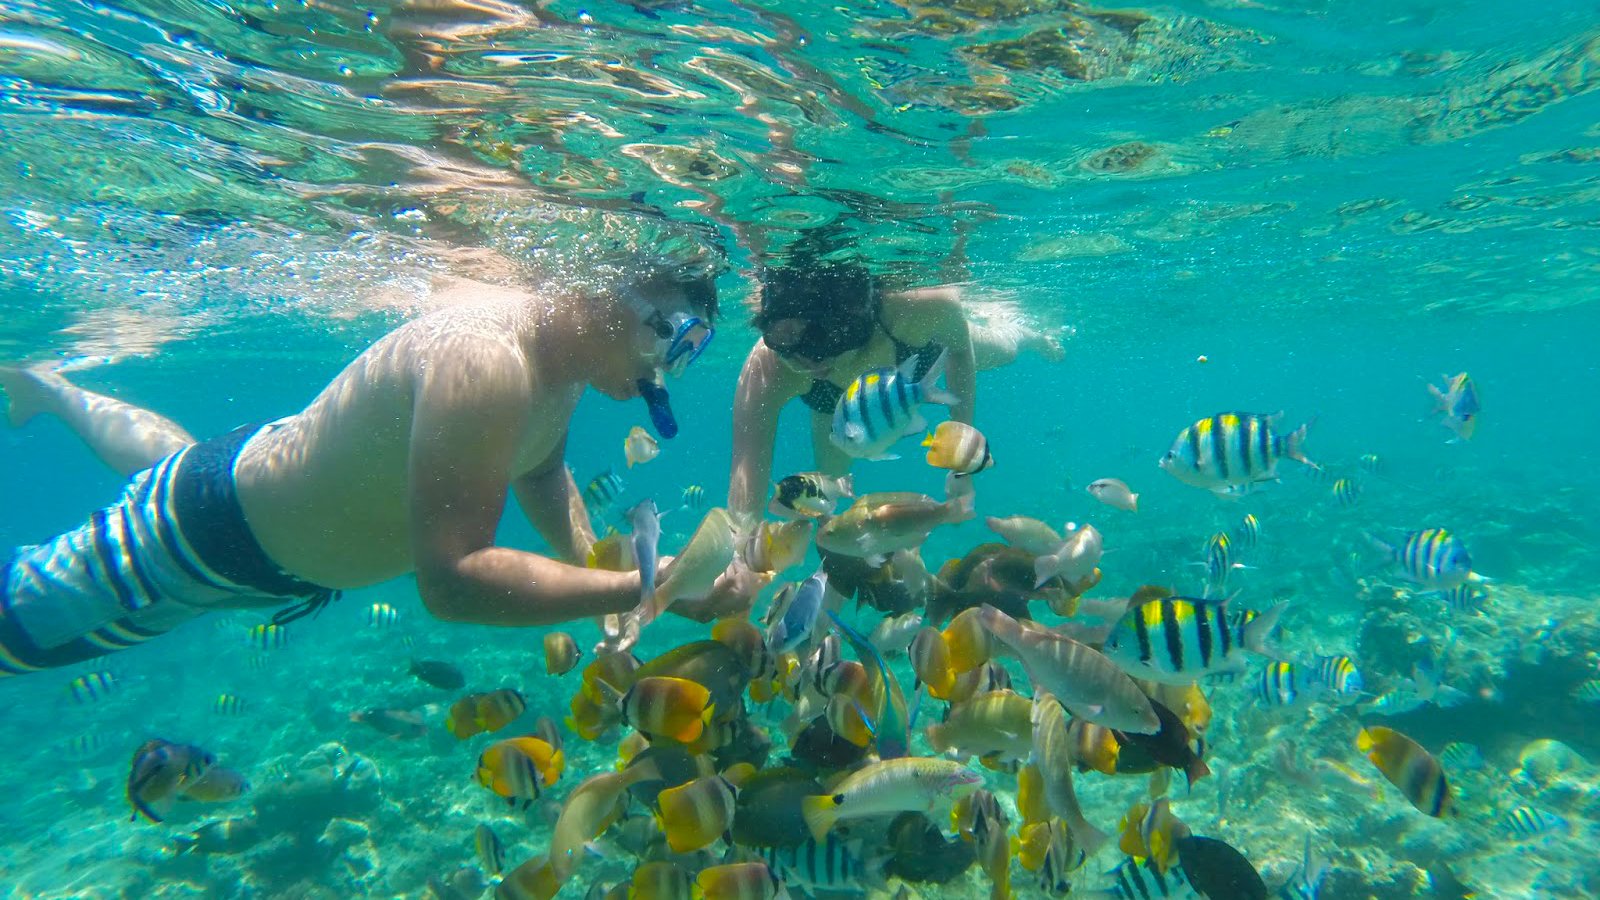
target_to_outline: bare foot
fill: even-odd
[[[1022,344],[1038,353],[1050,362],[1062,362],[1065,358],[1065,352],[1062,339],[1072,337],[1075,333],[1075,329],[1070,326],[1063,326],[1053,331],[1030,335]]]
[[[41,412],[45,411],[54,392],[52,381],[64,381],[59,375],[44,370],[9,367],[0,367],[0,388],[4,389],[9,401],[7,415],[10,425],[14,427],[21,427]]]

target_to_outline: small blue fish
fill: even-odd
[[[645,499],[629,510],[628,515],[632,525],[632,544],[641,580],[641,607],[653,608],[655,592],[658,549],[661,533],[659,513],[652,499]]]
[[[767,645],[770,651],[776,654],[795,650],[809,639],[821,613],[827,581],[827,574],[819,568],[816,573],[806,579],[794,593],[787,608],[767,633]]]

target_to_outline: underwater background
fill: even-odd
[[[731,248],[717,341],[674,390],[682,432],[652,463],[625,468],[621,442],[645,408],[587,394],[572,425],[567,458],[580,484],[610,468],[626,481],[619,508],[649,496],[668,509],[690,484],[725,502],[734,382],[755,334],[745,304],[754,263],[808,231],[825,231],[908,284],[965,283],[973,317],[1061,335],[1064,353],[978,374],[977,419],[997,462],[976,478],[978,519],[936,530],[922,550],[930,571],[992,537],[985,515],[1092,523],[1105,534],[1104,579],[1088,597],[1120,597],[1152,582],[1199,593],[1206,537],[1256,515],[1261,543],[1229,583],[1246,609],[1290,599],[1278,643],[1293,656],[1350,654],[1374,696],[1397,686],[1433,654],[1466,702],[1383,717],[1366,705],[1264,710],[1251,695],[1258,669],[1213,690],[1207,778],[1170,796],[1183,821],[1240,849],[1276,889],[1300,862],[1305,836],[1331,866],[1321,899],[1450,896],[1456,878],[1484,897],[1599,897],[1600,730],[1582,686],[1600,678],[1600,401],[1595,393],[1600,306],[1600,26],[1590,2],[1181,2],[1108,11],[1056,0],[898,2],[42,3],[25,0],[0,12],[0,361],[65,363],[75,384],[160,411],[202,437],[296,412],[365,345],[429,306],[425,284],[446,243],[490,246],[550,277],[581,282],[585,249],[718,239]],[[483,628],[432,620],[405,579],[353,592],[264,651],[246,637],[266,614],[209,615],[144,646],[71,668],[0,680],[0,889],[15,897],[479,896],[474,828],[492,823],[512,865],[545,849],[551,825],[540,811],[511,811],[471,779],[487,735],[459,742],[438,724],[456,696],[408,675],[411,658],[453,661],[472,690],[520,689],[534,716],[564,717],[580,674],[545,675],[541,629]],[[0,429],[0,548],[35,544],[76,526],[123,488],[58,421]],[[1281,481],[1233,502],[1181,484],[1155,466],[1181,428],[1224,409],[1284,414],[1289,427],[1314,418],[1306,448],[1328,479],[1285,462]],[[131,752],[154,735],[202,745],[250,779],[251,791],[227,804],[180,804],[165,824],[130,823],[123,791]],[[1443,822],[1422,816],[1355,748],[1361,723],[1396,727],[1436,753],[1453,742],[1475,744],[1483,759],[1452,774],[1463,815]],[[1493,579],[1481,610],[1457,611],[1391,577],[1363,535],[1445,526],[1470,545],[1474,570]],[[1425,385],[1469,371],[1485,408],[1470,442],[1438,425]],[[238,854],[175,853],[173,838],[228,816],[255,816],[267,836]],[[856,491],[942,489],[911,441],[898,461],[856,464]],[[1086,817],[1112,832],[1145,780],[1078,775]],[[419,709],[433,726],[422,740],[396,741],[349,719],[373,707]],[[567,734],[565,789],[617,760],[617,735],[592,743]],[[802,408],[792,403],[780,429],[774,474],[813,468]],[[706,635],[707,627],[669,616],[643,634],[643,658]],[[591,858],[562,896],[627,880],[631,859]],[[1138,514],[1098,504],[1083,488],[1109,476],[1141,493]],[[977,867],[949,884],[915,886],[927,897],[985,896],[990,884]],[[1507,825],[1521,807],[1559,815],[1564,827],[1530,837]],[[546,549],[513,505],[499,542],[537,552]],[[68,684],[93,671],[115,676],[103,698],[77,703]],[[663,550],[679,549],[695,522],[685,512],[664,521]],[[1110,849],[1079,873],[1086,892],[1122,857]],[[1330,482],[1358,478],[1359,502],[1339,504]],[[597,627],[565,625],[588,655]],[[868,631],[880,616],[850,606],[844,616]],[[369,623],[377,603],[399,611],[392,625]],[[238,715],[215,710],[223,692],[243,701]],[[1018,868],[1017,895],[1045,896]],[[1015,781],[987,773],[1006,804]]]

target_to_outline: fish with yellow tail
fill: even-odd
[[[951,665],[951,655],[944,635],[936,628],[924,624],[913,638],[908,653],[913,671],[919,684],[926,685],[930,696],[939,699],[947,699],[955,683],[956,674]]]
[[[1172,684],[1187,684],[1209,675],[1244,672],[1246,666],[1246,651],[1270,657],[1276,655],[1266,642],[1288,604],[1284,601],[1262,613],[1236,621],[1228,613],[1228,601],[1173,596],[1165,589],[1148,586],[1139,590],[1129,602],[1128,610],[1108,634],[1101,649],[1106,656],[1136,677]]]
[[[925,430],[926,422],[918,408],[922,402],[950,406],[959,402],[958,397],[936,385],[944,371],[945,355],[941,354],[920,380],[914,378],[917,360],[913,355],[895,368],[879,367],[864,373],[845,386],[835,406],[830,441],[850,457],[874,460],[897,459],[898,455],[887,453],[889,447],[904,437]]]
[[[1118,731],[1153,734],[1159,730],[1160,722],[1147,696],[1116,664],[1096,650],[1071,638],[1032,623],[1022,623],[987,603],[979,612],[981,624],[1022,661],[1036,692],[1049,692],[1076,716]]]
[[[1026,757],[1032,749],[1032,705],[1030,700],[1010,690],[983,692],[967,701],[950,707],[943,722],[927,726],[925,733],[931,747],[941,754],[957,750],[963,758],[974,755],[997,760],[1016,760]]]
[[[974,517],[974,496],[969,485],[952,478],[947,479],[948,499],[942,502],[922,494],[907,492],[888,492],[867,494],[857,499],[851,507],[826,522],[817,532],[816,542],[819,549],[865,560],[874,567],[882,565],[893,552],[919,548],[934,529],[942,525],[964,522]]]
[[[642,862],[634,871],[628,896],[630,900],[692,900],[693,885],[690,874],[674,862],[667,861]]]
[[[944,803],[951,803],[976,790],[983,779],[976,772],[954,761],[917,757],[906,757],[869,764],[846,777],[830,794],[806,797],[802,801],[802,816],[813,838],[820,843],[838,820],[911,811],[929,812]]]
[[[621,710],[624,721],[653,739],[668,738],[685,744],[694,743],[713,720],[715,709],[709,689],[696,682],[670,676],[651,676],[637,679],[625,693],[619,693],[605,681],[596,682],[610,703]]]
[[[1075,844],[1087,854],[1092,856],[1106,841],[1108,837],[1085,818],[1077,799],[1072,779],[1073,760],[1066,716],[1062,707],[1051,694],[1040,691],[1034,695],[1032,710],[1032,726],[1033,762],[1042,778],[1043,797],[1050,811],[1064,822],[1072,834]]]
[[[1379,726],[1369,726],[1361,729],[1357,737],[1356,746],[1407,799],[1417,809],[1427,815],[1438,818],[1454,815],[1454,806],[1452,791],[1442,767],[1437,758],[1415,741],[1395,730]]]
[[[1285,457],[1317,469],[1304,453],[1302,447],[1311,422],[1288,434],[1279,433],[1277,425],[1283,414],[1266,415],[1228,412],[1198,420],[1180,432],[1158,466],[1184,483],[1209,490],[1226,497],[1238,497],[1258,483],[1277,480],[1277,462]]]
[[[1024,824],[1012,841],[1013,851],[1025,871],[1036,873],[1040,889],[1053,896],[1062,896],[1071,892],[1070,873],[1081,867],[1086,860],[1086,855],[1074,846],[1070,832],[1059,819]]]
[[[930,465],[948,470],[958,477],[967,477],[994,466],[994,461],[987,438],[976,428],[960,422],[949,420],[941,423],[923,439],[922,446],[928,448],[926,460]]]
[[[517,737],[500,741],[485,749],[478,759],[475,777],[480,784],[507,800],[509,805],[530,808],[559,777],[565,766],[563,753],[542,740],[530,737]]]
[[[551,900],[560,890],[563,879],[558,878],[548,856],[540,855],[526,861],[506,875],[495,888],[494,900]]]
[[[991,660],[996,654],[996,638],[983,626],[979,608],[970,606],[956,615],[941,633],[946,648],[949,667],[953,675],[975,670]],[[945,699],[939,694],[934,693],[935,698]]]

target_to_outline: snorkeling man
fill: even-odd
[[[663,375],[680,375],[713,338],[716,301],[713,269],[650,265],[601,290],[537,292],[457,279],[439,300],[446,307],[403,325],[365,350],[300,413],[198,443],[177,424],[147,410],[75,387],[58,374],[12,369],[0,371],[13,426],[44,412],[61,418],[101,459],[131,478],[122,499],[74,531],[18,552],[0,567],[0,677],[63,665],[140,644],[210,610],[284,605],[273,621],[281,623],[318,610],[341,592],[414,572],[422,601],[433,615],[448,621],[514,626],[540,625],[631,610],[640,603],[640,574],[581,567],[594,536],[580,494],[563,460],[569,420],[585,386],[618,400],[642,396],[663,438],[677,432]],[[509,489],[559,560],[493,544]],[[685,598],[713,591],[707,584],[686,587]]]
[[[844,475],[853,460],[829,440],[835,406],[845,385],[873,367],[898,365],[915,358],[912,380],[920,380],[943,354],[946,360],[946,387],[958,400],[950,409],[951,419],[971,425],[975,413],[976,371],[1013,363],[1022,346],[1036,347],[1049,358],[1060,358],[1061,347],[1054,337],[1022,332],[1021,326],[985,326],[969,320],[957,286],[940,286],[889,292],[861,261],[826,260],[807,247],[761,273],[760,306],[753,322],[762,334],[747,356],[736,391],[733,421],[733,454],[728,507],[735,516],[759,516],[766,500],[781,409],[797,396],[809,407],[816,467],[827,475]]]

